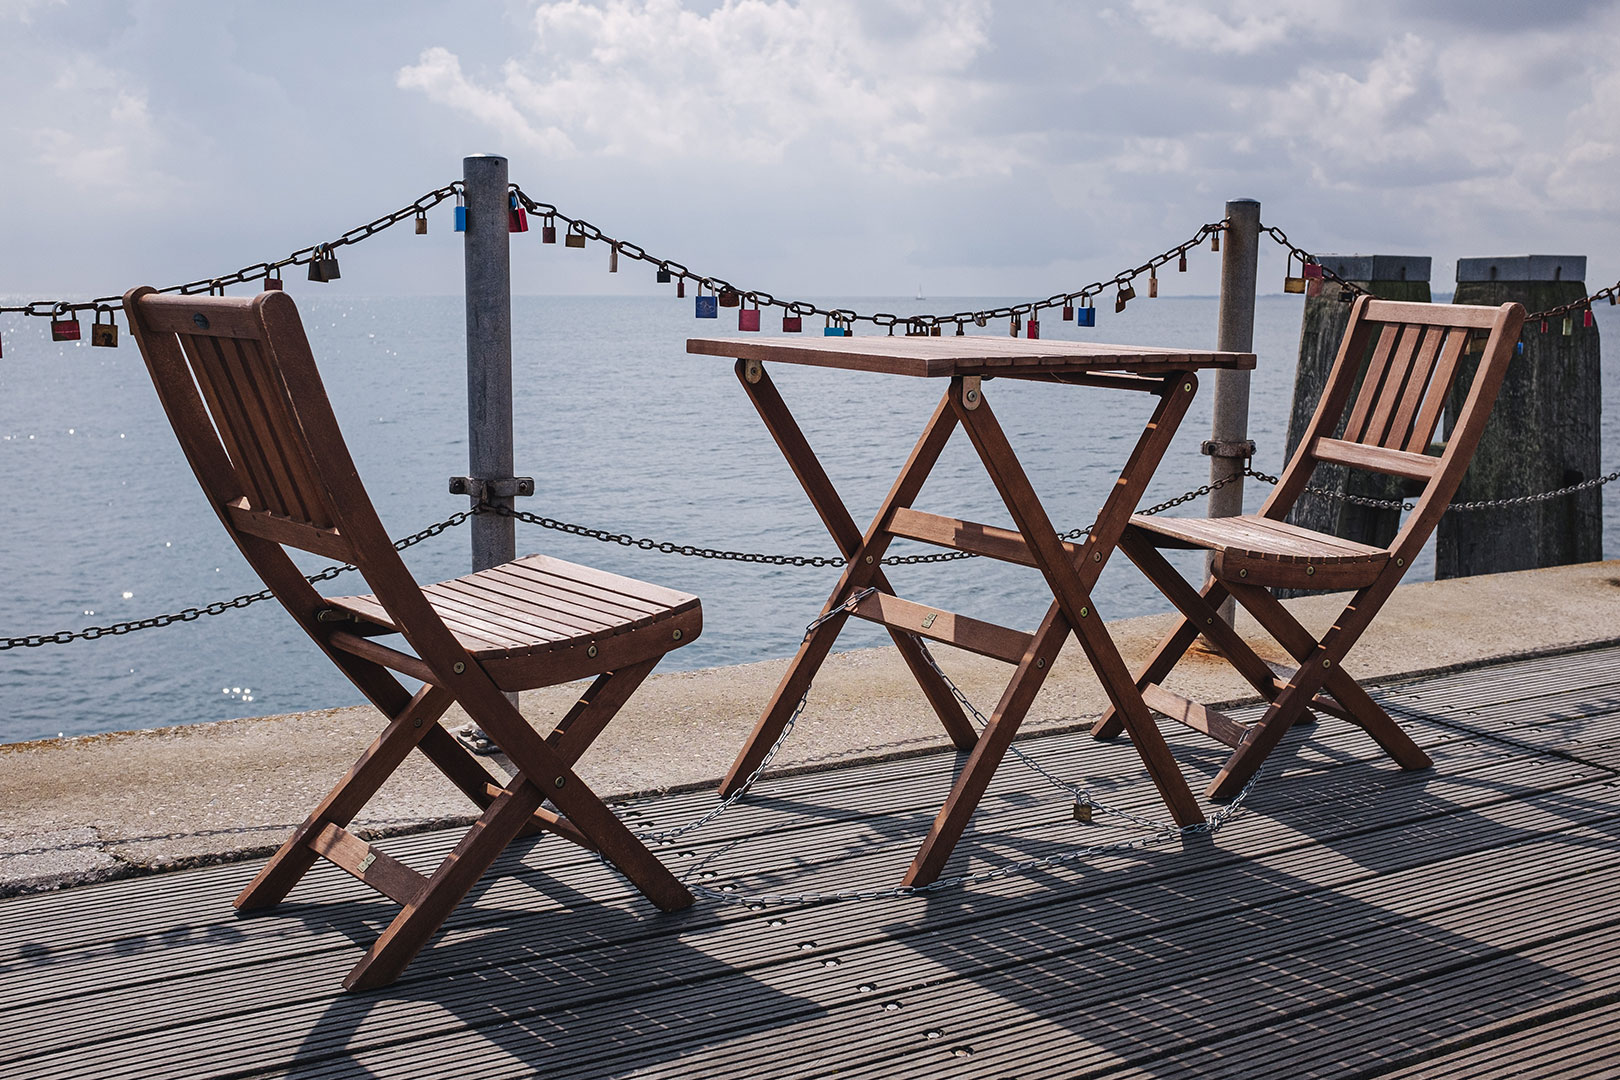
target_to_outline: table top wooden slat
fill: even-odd
[[[1137,345],[1022,339],[984,335],[949,336],[937,338],[876,336],[860,338],[689,338],[686,351],[692,354],[923,377],[1028,373],[1049,374],[1095,372],[1162,372],[1205,368],[1252,369],[1257,361],[1253,353],[1179,349]]]

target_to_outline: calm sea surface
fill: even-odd
[[[538,482],[523,508],[568,522],[702,547],[800,554],[837,554],[723,359],[686,355],[685,338],[736,333],[734,320],[694,322],[689,299],[521,297],[514,299],[517,469]],[[80,629],[204,604],[261,588],[207,507],[164,419],[133,343],[111,350],[50,343],[45,320],[8,320],[0,369],[0,455],[7,487],[0,504],[0,636]],[[0,742],[208,721],[354,703],[358,696],[273,601],[188,623],[92,641],[0,652]],[[404,536],[465,506],[446,492],[446,477],[467,471],[462,299],[299,296],[300,306],[349,445],[390,533]],[[838,571],[697,560],[611,545],[519,524],[518,552],[544,552],[700,594],[706,611],[703,637],[666,659],[665,670],[739,663],[790,654]],[[1059,528],[1088,524],[1122,464],[1152,404],[1145,395],[998,382],[987,393]],[[936,382],[778,366],[773,375],[861,525],[876,508],[943,386]],[[901,594],[1014,626],[1032,627],[1045,609],[1041,582],[1032,570],[983,561],[891,569]],[[1280,468],[1297,350],[1301,299],[1271,296],[1258,302],[1251,427],[1263,471]],[[1216,302],[1212,298],[1139,300],[1121,317],[1104,310],[1095,330],[1045,322],[1042,336],[1212,348]],[[917,505],[996,524],[1008,520],[965,437],[957,436]],[[1209,375],[1146,499],[1155,503],[1206,481],[1209,463],[1196,449],[1208,432],[1212,379]],[[1168,609],[1123,557],[1112,562],[1097,591],[1098,613],[1113,619]],[[413,548],[406,560],[422,579],[467,572],[466,527]],[[1604,468],[1620,461],[1614,309],[1597,310],[1610,349],[1604,363]],[[997,298],[829,298],[821,302],[864,310],[962,310],[1007,302]],[[1606,556],[1620,555],[1620,491],[1606,498]],[[852,623],[839,648],[884,643],[881,627]],[[355,574],[322,586],[331,593],[365,591]],[[1269,489],[1251,482],[1246,497],[1252,510]],[[1414,568],[1413,581],[1432,577],[1432,563]]]

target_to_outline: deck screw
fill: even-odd
[[[683,636],[683,631],[680,629],[674,629],[672,636],[673,640],[680,641]]]
[[[1333,663],[1332,658],[1325,658],[1322,663],[1323,668],[1331,668]]]
[[[1081,618],[1083,619],[1088,617],[1089,613],[1089,607],[1081,606],[1079,613]]]
[[[593,644],[588,647],[587,652],[588,657],[595,658],[598,654],[598,649],[596,645]]]
[[[554,788],[560,789],[564,787],[566,782],[565,776],[558,775],[553,781]]]
[[[1395,560],[1397,567],[1404,567],[1404,559],[1399,557]]]
[[[464,662],[458,661],[453,664],[453,671],[458,674],[465,672],[465,666]]]
[[[1040,669],[1044,668],[1045,664],[1044,658],[1037,657],[1035,661],[1035,666]]]
[[[1313,566],[1308,565],[1306,569],[1307,576],[1313,576],[1315,571]]]
[[[871,564],[873,561],[873,556],[867,555],[864,560],[867,564]]]
[[[1245,578],[1248,576],[1248,571],[1245,569],[1241,569],[1239,572],[1239,576]]]
[[[1193,388],[1192,384],[1190,383],[1184,383],[1183,390],[1187,392],[1191,392]]]
[[[1101,555],[1100,551],[1094,551],[1092,555],[1092,562],[1101,562]]]

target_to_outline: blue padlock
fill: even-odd
[[[454,208],[454,230],[460,232],[465,232],[467,225],[467,209],[462,200],[462,196],[458,193],[457,197],[457,204]]]
[[[700,295],[695,296],[695,317],[701,319],[717,319],[718,313],[718,301],[715,295]]]
[[[1075,321],[1077,326],[1086,327],[1095,327],[1095,309],[1092,305],[1089,296],[1082,296],[1081,305],[1075,308]]]

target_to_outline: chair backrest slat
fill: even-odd
[[[1448,334],[1440,353],[1439,362],[1430,379],[1431,386],[1403,449],[1413,452],[1422,452],[1429,446],[1439,422],[1445,398],[1445,389],[1450,386],[1459,360],[1470,335],[1462,330],[1454,329]]]
[[[1378,387],[1372,409],[1364,430],[1353,436],[1346,435],[1350,440],[1371,445],[1382,445],[1383,438],[1410,378],[1425,327],[1410,325],[1399,326],[1400,338],[1392,359],[1386,370],[1382,385]],[[1361,395],[1366,395],[1371,388],[1364,382]]]
[[[1359,442],[1367,424],[1369,414],[1381,387],[1399,336],[1400,326],[1387,324],[1380,333],[1360,389],[1345,428],[1344,440]]]

